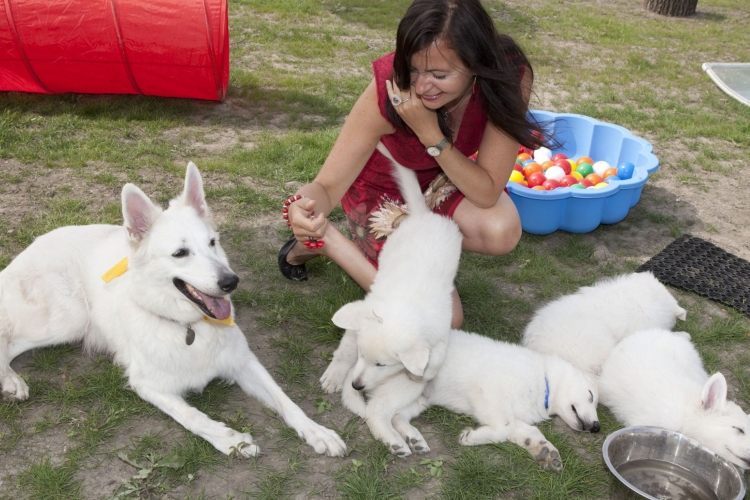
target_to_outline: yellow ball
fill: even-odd
[[[606,182],[601,182],[593,186],[595,188],[602,188],[608,186],[608,183]]]
[[[522,173],[514,169],[510,176],[510,181],[518,183],[525,183],[525,178]]]
[[[570,175],[571,175],[580,181],[580,180],[584,178],[583,175],[578,172],[574,170],[573,170]]]

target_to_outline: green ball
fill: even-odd
[[[591,164],[585,163],[581,163],[583,164],[578,165],[576,169],[576,173],[577,172],[584,177],[584,178],[592,173],[594,173],[593,167]]]

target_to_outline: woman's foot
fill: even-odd
[[[297,243],[297,239],[292,235],[290,238],[281,248],[278,255],[278,263],[281,274],[292,281],[307,281],[308,277],[304,263],[296,265],[290,264],[288,261],[288,256]]]

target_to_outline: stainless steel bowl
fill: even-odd
[[[656,500],[741,500],[745,496],[746,486],[743,474],[736,466],[704,447],[695,440],[676,432],[654,427],[628,427],[610,434],[604,442],[602,452],[608,469],[629,489],[647,499]]]

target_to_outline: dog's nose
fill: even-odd
[[[229,293],[235,290],[239,282],[239,277],[234,274],[227,274],[222,276],[218,282],[218,285],[223,292]]]
[[[355,390],[360,391],[364,389],[364,385],[357,381],[353,381],[352,384],[352,386]]]
[[[591,427],[590,432],[594,433],[598,433],[600,430],[600,425],[598,421],[594,421]]]

